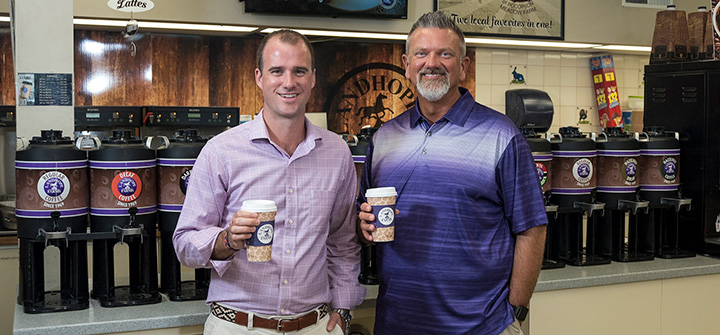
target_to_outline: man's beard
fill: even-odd
[[[450,86],[448,73],[443,69],[428,69],[419,72],[417,75],[417,84],[416,86],[419,94],[427,100],[433,102],[440,100],[443,97],[449,92]],[[425,80],[422,74],[440,74],[444,76],[440,80],[434,79]]]

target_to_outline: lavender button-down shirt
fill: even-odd
[[[202,150],[193,168],[185,201],[173,239],[176,252],[181,263],[190,268],[212,268],[212,276],[207,302],[217,302],[232,307],[264,314],[285,315],[305,312],[326,302],[337,308],[350,308],[362,302],[366,290],[357,281],[360,265],[359,246],[355,230],[355,210],[356,174],[350,152],[346,144],[338,135],[313,125],[306,119],[306,137],[291,156],[271,141],[261,113],[254,120],[228,130],[212,138]],[[270,199],[276,202],[278,209],[276,218],[271,262],[247,262],[245,248],[225,260],[210,260],[214,244],[219,233],[228,226],[234,212],[238,211],[244,200]]]

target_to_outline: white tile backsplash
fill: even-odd
[[[598,118],[589,59],[606,54],[509,49],[476,48],[476,101],[504,113],[505,105],[505,91],[509,89],[524,88],[538,89],[547,92],[553,102],[554,110],[553,126],[550,131],[557,132],[558,127],[573,126],[580,127],[582,132],[597,132],[601,130]],[[622,109],[627,109],[627,97],[631,95],[644,96],[643,72],[645,67],[649,62],[649,56],[637,55],[612,54],[614,63]],[[524,85],[511,85],[513,68],[516,66],[526,81]],[[588,125],[578,125],[580,108],[588,110]]]

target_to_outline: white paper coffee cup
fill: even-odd
[[[366,190],[365,196],[368,202],[373,208],[373,213],[376,219],[373,222],[376,228],[372,234],[374,242],[388,242],[394,240],[394,222],[395,212],[397,193],[394,187],[382,187],[378,188],[373,188]]]
[[[258,213],[258,217],[260,222],[255,231],[250,238],[245,241],[247,248],[247,260],[253,262],[263,262],[271,260],[272,249],[272,245],[274,234],[274,228],[275,218],[277,211],[277,207],[274,201],[268,200],[248,200],[243,202],[240,210]]]

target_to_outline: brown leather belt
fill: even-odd
[[[292,318],[270,319],[264,318],[254,315],[252,322],[253,327],[275,330],[279,332],[290,332],[297,331],[312,325],[316,324],[318,320],[328,314],[329,308],[328,303],[323,305],[304,315],[297,318]],[[211,314],[221,319],[244,326],[248,326],[248,315],[249,314],[213,303],[211,305]]]

